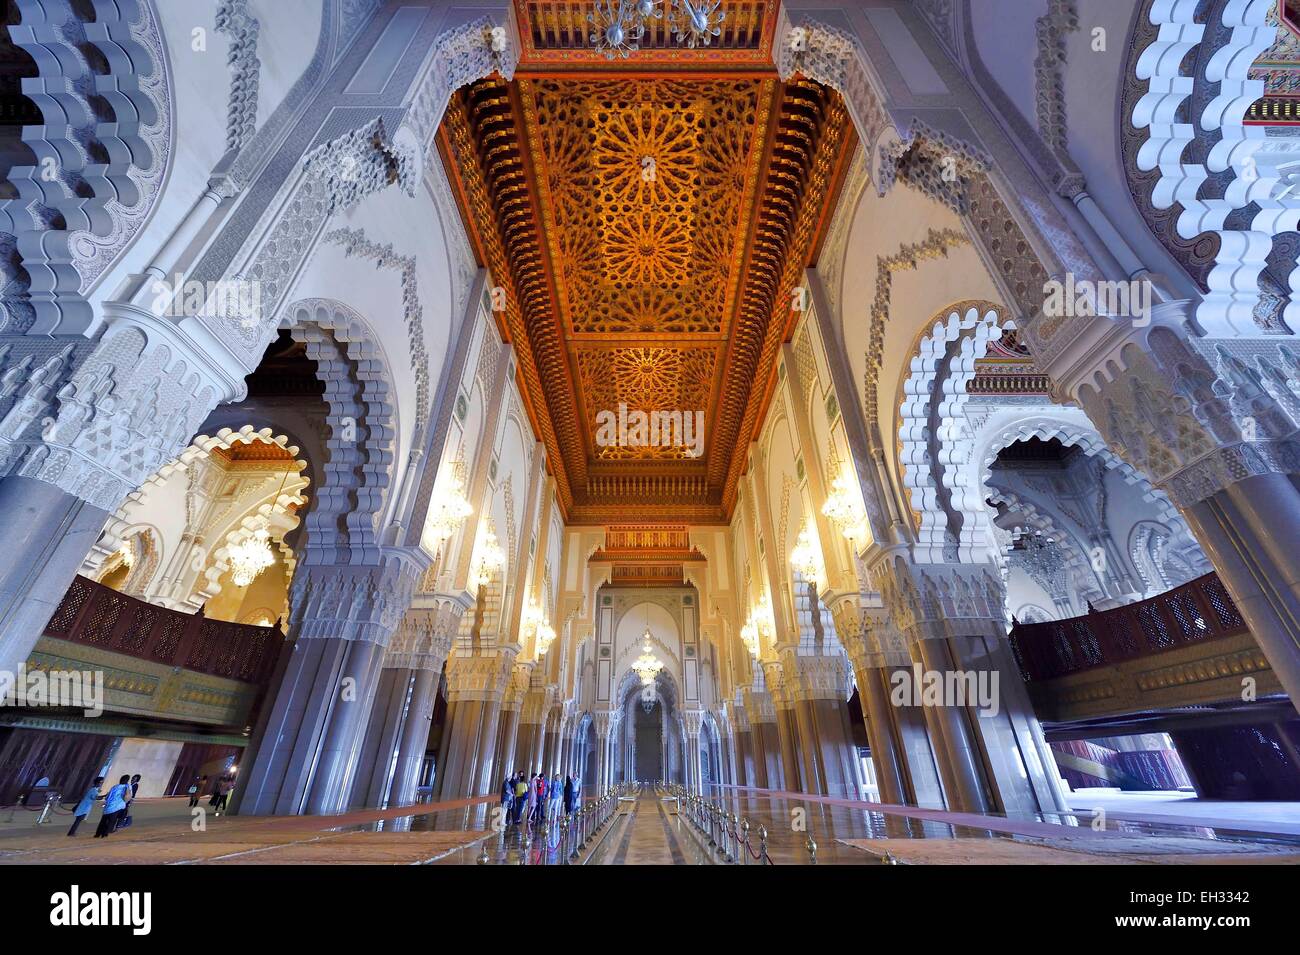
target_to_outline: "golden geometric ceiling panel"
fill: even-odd
[[[773,81],[756,79],[691,81],[656,79],[601,80],[539,79],[519,82],[524,111],[532,131],[533,159],[543,190],[541,210],[557,274],[558,298],[572,334],[721,334],[728,324],[744,256],[743,213],[750,205],[760,163]]]
[[[650,346],[623,348],[583,347],[577,353],[580,385],[593,434],[599,434],[602,412],[619,416],[621,406],[629,412],[682,412],[681,416],[670,419],[674,436],[682,441],[664,439],[654,446],[603,445],[598,442],[594,450],[597,459],[603,461],[634,460],[686,460],[699,457],[691,448],[698,450],[707,437],[707,430],[698,431],[694,418],[687,422],[685,415],[707,411],[716,365],[716,352],[712,347],[688,348]]]
[[[815,257],[854,138],[840,95],[803,78],[781,83],[772,70],[702,75],[656,65],[634,73],[592,68],[582,51],[563,47],[567,67],[587,63],[582,72],[517,73],[512,82],[495,74],[453,94],[438,140],[480,261],[508,296],[498,323],[515,350],[528,411],[546,445],[566,520],[577,523],[617,523],[626,519],[706,523],[729,520],[745,452],[773,390],[776,354],[792,327],[792,290]],[[622,405],[631,412],[703,412],[703,444],[663,441],[652,447],[609,444],[598,431]],[[765,38],[776,4],[758,0],[749,7]],[[761,35],[747,29],[736,34],[736,53],[751,57]],[[568,37],[568,29],[530,23],[548,37]],[[544,5],[558,16],[568,7]]]

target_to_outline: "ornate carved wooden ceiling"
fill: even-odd
[[[751,436],[771,395],[778,347],[792,329],[794,292],[817,250],[852,144],[852,126],[839,94],[807,81],[780,82],[771,67],[727,73],[644,72],[583,60],[581,70],[541,73],[526,69],[546,31],[535,31],[513,83],[494,76],[457,93],[449,107],[439,141],[480,260],[507,297],[498,322],[518,354],[522,390],[547,449],[568,521],[605,524],[622,520],[714,523],[728,520]],[[642,448],[599,441],[602,412],[616,416],[621,405],[633,411],[703,412],[703,455],[678,441]],[[765,33],[757,27],[736,32],[745,58],[761,58]],[[776,3],[750,2],[746,8],[763,22]],[[591,53],[563,47],[568,68]],[[518,8],[567,9],[567,4],[520,2]],[[672,70],[684,67],[681,51],[673,50]]]

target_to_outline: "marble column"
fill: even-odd
[[[444,748],[445,772],[438,796],[443,801],[485,794],[496,789],[490,778],[494,764],[496,736],[500,718],[501,702],[507,690],[514,655],[505,651],[481,655],[454,651],[447,663],[449,709]]]
[[[431,728],[432,711],[442,669],[464,606],[455,600],[421,597],[425,606],[409,608],[388,648],[363,751],[359,778],[368,782],[354,791],[353,805],[375,808],[412,804]]]
[[[807,753],[804,763],[808,771],[803,780],[803,791],[817,794],[855,797],[859,795],[857,760],[845,699],[848,687],[848,666],[842,654],[824,654],[801,656],[790,654],[789,669],[794,676],[790,688],[795,697],[795,709],[800,732],[800,745]]]
[[[788,791],[802,791],[802,768],[798,745],[798,731],[791,701],[788,696],[778,664],[764,665],[768,680],[768,685],[772,698],[775,714],[775,726],[781,771],[780,786]]]
[[[689,710],[682,713],[685,736],[685,753],[689,788],[696,792],[704,793],[702,766],[700,751],[701,743],[700,739],[704,712]]]
[[[733,783],[738,786],[754,786],[753,753],[752,732],[747,709],[742,705],[736,705],[732,711],[732,723],[734,738],[734,750]]]
[[[497,746],[499,757],[496,762],[496,771],[493,782],[499,785],[515,772],[515,768],[519,730],[519,708],[521,701],[512,700],[508,697],[502,706]]]
[[[0,551],[0,671],[16,672],[27,659],[57,607],[64,598],[78,570],[104,526],[108,512],[54,486],[31,478],[13,476],[0,479],[0,513],[6,516]]]
[[[1061,782],[1008,645],[1003,614],[1004,593],[1000,573],[990,564],[916,564],[902,559],[872,568],[891,622],[906,641],[913,665],[911,674],[894,672],[890,697],[921,706],[948,808],[1018,814],[1067,810]],[[962,699],[926,695],[927,684],[961,689]]]
[[[857,680],[880,800],[888,804],[903,804],[908,801],[903,782],[903,767],[899,744],[895,736],[895,728],[888,701],[888,673],[887,668],[855,665]]]
[[[1300,497],[1290,476],[1271,474],[1247,478],[1182,511],[1194,536],[1208,557],[1294,705],[1300,698],[1300,557],[1297,553],[1300,530]]]
[[[285,672],[245,762],[250,764],[232,809],[251,814],[337,813],[348,806],[388,644],[412,598],[414,584],[425,567],[421,556],[394,548],[385,550],[385,563],[376,567],[299,564],[291,594],[290,633],[293,649]]]
[[[558,759],[557,754],[559,739],[559,724],[560,720],[558,711],[553,710],[548,713],[544,723],[544,742],[543,747],[542,770],[549,780],[558,770]]]

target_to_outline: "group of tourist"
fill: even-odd
[[[549,781],[543,772],[528,776],[521,770],[504,780],[501,789],[501,804],[504,818],[512,825],[518,825],[525,817],[531,825],[553,820],[558,817],[562,808],[565,814],[572,814],[580,805],[581,781],[575,776],[562,777],[556,772]]]
[[[105,838],[121,828],[129,827],[132,823],[130,808],[137,795],[141,779],[141,774],[121,776],[118,783],[105,792],[99,790],[106,778],[102,776],[96,776],[74,809],[74,820],[66,835],[75,836],[80,826],[98,801],[103,800],[102,814],[94,838]],[[228,797],[234,786],[234,774],[226,773],[218,778],[211,792],[210,805],[218,816],[227,808]],[[196,807],[203,792],[208,789],[209,776],[204,775],[195,779],[188,791],[190,808]]]
[[[137,795],[141,778],[139,774],[121,776],[118,783],[110,788],[106,794],[99,791],[105,777],[96,776],[74,810],[74,820],[67,834],[74,837],[81,823],[90,813],[96,801],[104,799],[100,821],[95,833],[95,838],[105,838],[119,829],[131,825],[130,807]]]
[[[209,806],[213,808],[217,816],[227,809],[228,796],[235,786],[235,779],[233,773],[225,773],[219,777],[211,792]],[[189,809],[197,807],[200,799],[205,791],[209,789],[209,776],[205,775],[196,778],[189,788]]]

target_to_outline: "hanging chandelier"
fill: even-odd
[[[742,627],[740,631],[740,637],[744,645],[751,655],[757,658],[759,654],[758,629],[751,616]]]
[[[851,546],[866,538],[866,516],[860,500],[860,496],[844,474],[834,478],[830,494],[823,507],[823,514],[835,524]]]
[[[556,636],[555,631],[547,621],[543,620],[538,626],[536,633],[536,639],[537,655],[539,658],[545,655],[554,641]]]
[[[795,547],[790,553],[790,562],[794,570],[800,574],[803,580],[816,588],[822,576],[820,549],[814,538],[813,530],[810,524],[806,523],[801,530]]]
[[[531,599],[524,611],[523,624],[525,633],[530,633],[535,637],[536,645],[536,654],[539,659],[545,655],[557,635],[546,618],[544,609]]]
[[[450,476],[442,489],[434,494],[426,524],[426,529],[431,537],[440,544],[452,536],[472,512],[472,507],[462,494],[462,485],[458,478]]]
[[[648,626],[643,635],[645,642],[642,653],[632,665],[633,671],[637,673],[644,687],[653,685],[657,676],[664,668],[664,664],[654,655],[651,643],[652,636]]]
[[[274,556],[270,546],[269,533],[266,527],[262,525],[251,536],[231,547],[228,554],[228,561],[233,582],[240,587],[248,586],[258,575],[274,563]]]
[[[491,582],[492,575],[505,565],[506,557],[504,552],[497,543],[497,538],[492,529],[485,527],[478,548],[478,580],[481,585],[486,585]]]
[[[664,19],[665,9],[670,32],[677,41],[692,49],[710,45],[713,38],[719,36],[726,13],[720,10],[721,0],[595,0],[592,12],[586,17],[591,27],[589,42],[608,59],[625,58],[637,51],[651,21]]]

